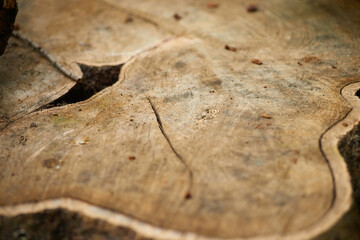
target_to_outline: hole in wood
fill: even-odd
[[[99,67],[89,66],[83,64],[79,64],[80,68],[83,73],[83,77],[65,94],[42,108],[43,109],[54,107],[61,106],[86,100],[93,96],[95,94],[112,85],[118,81],[119,75],[123,64],[112,66],[103,66]]]
[[[360,98],[360,89],[358,89],[355,94],[355,96],[356,96]]]

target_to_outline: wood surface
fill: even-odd
[[[126,228],[142,236],[157,239],[311,239],[325,232],[340,220],[352,204],[351,182],[346,164],[338,149],[338,143],[360,120],[360,100],[355,94],[359,88],[360,40],[360,2],[352,0],[287,1],[281,0],[257,1],[258,11],[247,12],[248,1],[223,0],[215,7],[207,1],[127,0],[99,0],[23,1],[19,2],[18,23],[20,27],[0,61],[0,150],[0,215],[8,219],[21,214],[37,214],[41,211],[60,208]],[[45,109],[41,108],[66,93],[84,75],[79,63],[93,68],[122,65],[118,82],[84,101]],[[42,48],[36,50],[25,39]]]

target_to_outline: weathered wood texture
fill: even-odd
[[[47,209],[65,208],[127,228],[145,237],[161,239],[304,239],[313,238],[333,226],[350,207],[352,194],[349,174],[337,146],[340,138],[353,128],[360,120],[360,102],[355,93],[359,86],[360,3],[352,0],[289,1],[285,0],[258,1],[259,10],[251,13],[246,11],[247,1],[220,0],[218,8],[208,8],[208,1],[111,0],[65,1],[22,0],[18,20],[21,34],[41,46],[59,65],[79,78],[83,76],[78,63],[94,66],[112,66],[123,64],[118,82],[85,101],[28,113],[52,101],[76,83],[66,78],[29,46],[18,40],[13,41],[5,56],[0,59],[1,100],[3,129],[0,136],[0,214],[7,217],[38,212]],[[262,60],[262,65],[251,63],[252,58]],[[234,51],[225,50],[225,44],[230,46]]]

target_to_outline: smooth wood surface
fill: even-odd
[[[359,121],[359,98],[354,96],[359,84],[360,3],[356,1],[297,1],[275,0],[257,2],[259,9],[255,12],[247,12],[248,1],[220,1],[217,8],[209,7],[207,1],[121,1],[117,0],[61,1],[20,1],[18,21],[20,28],[19,33],[42,47],[51,57],[68,71],[80,78],[82,73],[77,63],[93,66],[116,65],[123,63],[118,82],[85,101],[35,112],[33,106],[42,106],[54,100],[76,83],[67,78],[22,40],[13,40],[5,55],[0,59],[1,105],[3,128],[0,135],[0,214],[8,217],[23,213],[30,214],[47,209],[63,208],[129,228],[143,236],[162,239],[310,239],[326,231],[334,225],[351,206],[351,184],[346,165],[337,148],[338,141]],[[253,64],[252,59],[259,59],[263,65]],[[27,104],[18,104],[16,99],[23,99]]]

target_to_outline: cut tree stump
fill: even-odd
[[[349,209],[352,203],[352,188],[347,166],[338,148],[339,141],[360,121],[360,98],[356,94],[360,86],[360,2],[352,0],[287,1],[281,0],[258,1],[255,6],[245,1],[224,0],[211,3],[207,1],[127,0],[99,0],[23,1],[19,2],[18,27],[0,63],[0,236],[40,236],[33,233],[18,231],[43,219],[58,219],[57,229],[53,221],[43,220],[54,230],[52,239],[76,239],[65,232],[71,229],[99,228],[99,239],[114,236],[125,239],[312,239],[332,228]],[[111,226],[94,223],[92,218]],[[79,97],[81,90],[90,94]],[[108,235],[100,235],[105,231],[113,231]]]

